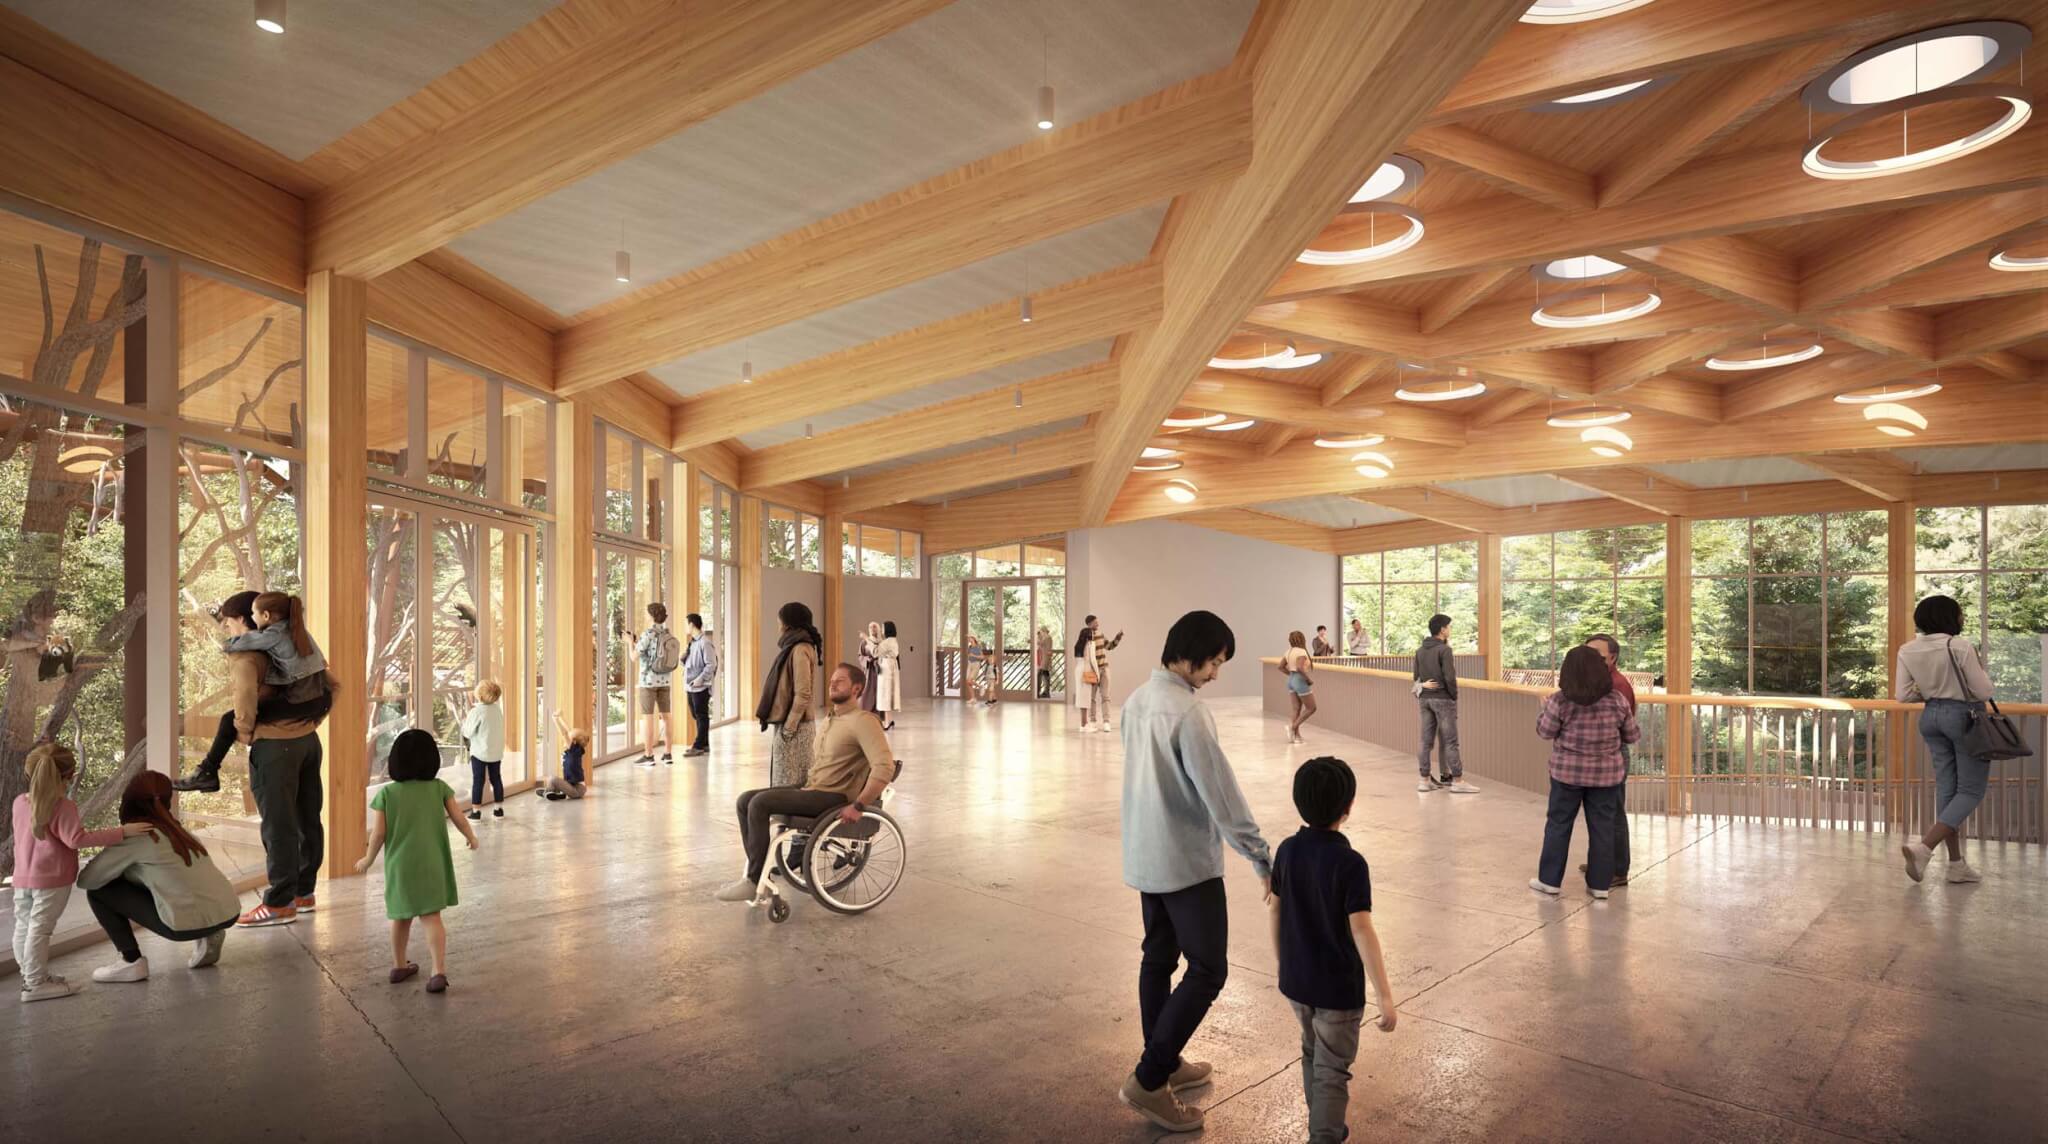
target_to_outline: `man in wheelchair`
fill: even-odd
[[[804,787],[772,787],[747,791],[738,798],[736,807],[747,863],[746,876],[724,885],[715,895],[720,901],[745,902],[754,898],[771,841],[771,816],[783,816],[793,820],[812,819],[836,810],[847,823],[855,823],[895,777],[896,766],[878,717],[858,705],[867,681],[861,668],[843,662],[835,667],[828,682],[829,713],[818,727],[815,758]]]

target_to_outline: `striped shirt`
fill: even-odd
[[[1626,781],[1626,767],[1621,748],[1640,739],[1640,730],[1627,698],[1617,691],[1610,691],[1594,704],[1585,707],[1566,699],[1561,692],[1552,693],[1545,701],[1535,727],[1540,738],[1554,741],[1549,761],[1549,776],[1556,781],[1577,786],[1610,787]]]

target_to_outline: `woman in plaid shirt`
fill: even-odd
[[[1583,805],[1589,837],[1586,883],[1594,899],[1607,899],[1614,875],[1616,826],[1621,814],[1626,771],[1623,747],[1640,739],[1640,731],[1628,700],[1613,687],[1610,671],[1598,652],[1583,644],[1566,654],[1559,676],[1560,690],[1546,698],[1537,722],[1537,735],[1553,743],[1549,761],[1550,789],[1544,842],[1537,877],[1530,881],[1531,889],[1550,895],[1559,894],[1568,856],[1574,823]]]

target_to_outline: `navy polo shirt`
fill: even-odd
[[[1350,1010],[1365,1008],[1364,967],[1349,925],[1350,915],[1372,909],[1368,863],[1341,831],[1303,827],[1281,843],[1273,858],[1271,886],[1280,903],[1279,950],[1279,987],[1285,998],[1318,1009]]]
[[[573,742],[563,753],[561,763],[562,777],[566,783],[579,784],[584,783],[584,746]]]

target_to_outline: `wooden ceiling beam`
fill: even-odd
[[[1500,530],[1504,515],[1511,510],[1432,485],[1383,489],[1370,487],[1348,494],[1348,498],[1361,503],[1400,511],[1420,519],[1435,521],[1470,532],[1496,532]]]
[[[889,461],[931,450],[936,444],[972,440],[1087,416],[1114,403],[1118,366],[1107,361],[922,408],[878,418],[802,440],[766,447],[748,456],[743,464],[740,489],[746,491]],[[1021,407],[1015,403],[1020,392],[1024,398]]]
[[[1829,39],[1804,44],[1726,68],[1709,69],[1681,77],[1670,92],[1664,93],[1632,126],[1632,134],[1639,142],[1619,161],[1598,175],[1598,205],[1604,209],[1629,202],[1803,87],[1809,81],[1860,45],[1850,41]]]
[[[307,266],[373,279],[456,238],[945,6],[948,0],[882,0],[849,8],[835,0],[774,0],[768,3],[727,2],[666,8],[620,24],[610,33],[385,155],[314,198],[307,207]]]
[[[2048,381],[2048,364],[2024,357],[2007,349],[1974,356],[1972,362],[1988,372],[2011,381],[2036,382]]]
[[[1682,332],[1661,337],[1618,342],[1597,350],[1594,355],[1594,392],[1602,394],[1618,391],[1659,376],[1672,367],[1705,358],[1753,336],[1748,332],[1723,329]]]
[[[1336,553],[1336,530],[1304,522],[1246,509],[1225,509],[1184,513],[1171,518],[1174,522],[1188,524],[1258,540],[1329,554]]]
[[[1408,138],[1405,148],[1464,170],[1490,184],[1560,210],[1591,210],[1595,205],[1595,180],[1592,174],[1560,164],[1464,126],[1446,125],[1420,128]]]
[[[1278,453],[1306,431],[1298,427],[1282,426],[1275,430],[1267,441],[1258,446],[1258,452],[1263,457],[1270,457]]]
[[[1081,523],[1098,523],[1107,513],[1138,451],[1212,353],[1369,174],[1442,98],[1526,6],[1515,0],[1466,0],[1454,5],[1421,0],[1384,0],[1371,4],[1315,3],[1308,0],[1266,0],[1258,59],[1252,62],[1255,113],[1252,162],[1241,177],[1191,194],[1160,256],[1170,272],[1165,310],[1157,326],[1133,334],[1124,358],[1125,390],[1114,410],[1102,418],[1102,449],[1083,486]]]
[[[1093,430],[1084,429],[1069,433],[1037,438],[1012,445],[991,446],[947,458],[906,466],[851,480],[846,487],[826,490],[826,514],[839,515],[1037,476],[1088,462],[1093,448]]]
[[[1425,409],[1392,407],[1323,406],[1316,390],[1283,382],[1271,382],[1215,370],[1203,372],[1184,392],[1181,404],[1192,408],[1316,430],[1339,427],[1438,445],[1461,444],[1465,438],[1464,428],[1455,416]]]
[[[1800,462],[1842,482],[1887,502],[1899,502],[1911,499],[1915,478],[1911,468],[1890,454],[1879,451],[1845,454],[1804,454],[1794,458]]]
[[[571,393],[1004,253],[1126,213],[1242,171],[1251,154],[1250,84],[1214,75],[1181,85],[719,260],[584,314],[560,336],[560,387]]]
[[[1369,355],[1360,355],[1345,363],[1340,370],[1320,387],[1320,403],[1325,407],[1334,407],[1365,385],[1389,380],[1399,372],[1393,360]]]
[[[1744,421],[1807,402],[1828,398],[1846,391],[1911,376],[1913,367],[1872,354],[1828,354],[1816,359],[1767,372],[1769,376],[1730,384],[1723,393],[1723,416],[1729,422]]]
[[[728,386],[686,401],[678,410],[673,448],[687,448],[790,422],[808,414],[844,408],[982,370],[1111,337],[1156,321],[1161,305],[1161,274],[1158,265],[1140,263],[1035,294],[1035,321],[1021,324],[1014,303],[1001,303],[807,361],[758,377],[752,384]]]
[[[1545,401],[1547,396],[1534,390],[1511,390],[1499,394],[1489,406],[1477,411],[1469,418],[1468,423],[1472,428],[1481,428],[1494,425],[1513,417]]]
[[[1492,383],[1534,386],[1561,396],[1586,396],[1592,393],[1595,374],[1595,357],[1592,353],[1568,348],[1461,357],[1454,360],[1458,369]]]
[[[1630,466],[1608,469],[1588,469],[1566,470],[1553,474],[1557,479],[1666,516],[1687,515],[1690,505],[1691,487],[1641,467]]]
[[[1829,309],[1863,310],[1944,305],[2041,290],[2042,286],[2032,274],[1995,270],[1988,265],[1988,253],[1972,251],[1897,278],[1889,284],[1851,297]]]
[[[1724,391],[1713,383],[1698,382],[1667,375],[1637,383],[1605,399],[1635,411],[1653,411],[1690,421],[1712,424],[1724,420]]]
[[[1945,363],[2004,350],[2012,346],[2048,336],[2048,295],[2036,292],[1959,305],[1933,320],[1933,358]]]
[[[1950,199],[1976,197],[2037,186],[2048,177],[2048,123],[2033,122],[1998,145],[1943,164],[1881,179],[1818,180],[1800,170],[1801,144],[1790,143],[1707,157],[1689,165],[1685,179],[1667,180],[1622,205],[1591,212],[1564,212],[1515,196],[1492,196],[1433,211],[1429,220],[1429,238],[1398,254],[1346,267],[1292,265],[1266,295],[1269,302],[1354,290],[1360,287],[1429,280],[1605,250],[1621,250],[1799,224]]]
[[[1906,276],[2038,221],[2048,212],[2048,196],[2036,188],[1959,201],[1929,204],[1874,219],[1865,235],[1835,245],[1801,267],[1798,308],[1810,311],[1840,306],[1861,295],[1878,290]]]
[[[1078,476],[953,501],[942,507],[926,507],[924,537],[927,553],[939,553],[980,547],[988,544],[1064,532],[1077,526],[1082,479]]]
[[[1502,267],[1482,271],[1454,280],[1424,304],[1419,314],[1418,330],[1425,335],[1437,332],[1493,293],[1501,284],[1518,273],[1518,267]]]

